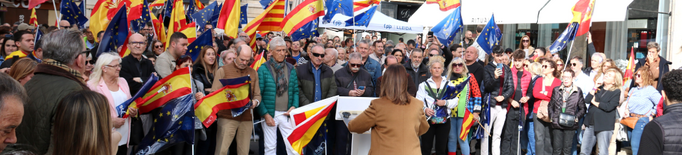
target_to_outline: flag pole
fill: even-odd
[[[574,44],[576,40],[575,39],[575,35],[573,41],[571,41],[571,45],[570,46],[567,54],[566,57],[569,58],[573,47],[573,43]],[[566,62],[565,62],[564,66],[567,66],[568,65],[568,61]],[[564,70],[563,68],[562,72],[566,70],[566,67],[564,67]],[[557,52],[558,54],[558,51]]]
[[[57,10],[55,0],[52,0],[54,10],[55,10],[56,21],[58,29],[61,29],[59,22],[60,21],[59,14]]]

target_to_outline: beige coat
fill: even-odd
[[[411,101],[406,105],[401,105],[395,104],[388,100],[383,98],[372,100],[370,105],[364,112],[354,119],[347,125],[350,132],[363,133],[371,128],[371,148],[368,154],[417,155],[421,154],[419,135],[420,136],[428,131],[429,125],[423,111],[423,102],[418,100],[414,97],[410,97]]]

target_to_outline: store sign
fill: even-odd
[[[627,21],[627,28],[630,29],[647,29],[648,21],[647,19],[632,19]]]
[[[28,0],[7,0],[12,3],[13,7],[18,8],[28,8],[28,2],[29,4]],[[41,7],[41,3],[34,8],[39,9]]]

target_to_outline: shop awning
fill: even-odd
[[[347,29],[354,29],[369,31],[389,32],[398,33],[409,33],[414,34],[423,33],[423,25],[419,24],[410,24],[390,17],[378,11],[377,10],[372,18],[368,26],[366,27],[354,26],[350,26],[346,27],[344,22],[352,17],[339,14],[335,15],[329,23],[322,23],[320,19],[320,27],[326,28]]]
[[[497,25],[498,24],[540,23],[538,24],[549,23],[568,23],[573,17],[571,10],[578,0],[528,0],[520,1],[498,0],[461,0],[462,16],[465,25],[472,25],[485,24],[494,12]],[[593,22],[616,21],[624,21],[627,11],[627,7],[633,0],[596,0],[592,20]],[[409,18],[408,23],[418,23],[430,27],[434,26],[455,9],[440,11],[437,4],[424,4]]]

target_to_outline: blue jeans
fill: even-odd
[[[584,130],[581,129],[584,122],[584,118],[586,117],[582,117],[579,121],[578,127],[579,127],[575,132],[577,133],[574,136],[573,143],[571,149],[572,155],[577,155],[578,150],[577,149],[577,145],[582,143],[583,134]]]
[[[532,119],[534,116],[534,114],[529,114],[531,115],[529,120],[527,121],[528,123],[527,132],[528,138],[527,151],[527,155],[535,155],[535,140],[534,127],[534,123],[532,120]]]
[[[596,143],[598,150],[599,148],[599,155],[608,155],[608,152],[609,142],[613,134],[613,130],[595,132],[594,130],[594,126],[587,126],[583,134],[583,144],[581,145],[581,149],[580,154],[583,155],[589,155],[592,151],[592,150]]]
[[[647,117],[641,117],[637,122],[634,129],[632,129],[628,128],[628,134],[630,141],[632,151],[632,155],[637,155],[641,138],[645,125],[649,123],[649,118]]]
[[[461,140],[459,137],[461,130],[463,119],[464,118],[456,117],[452,117],[451,120],[451,126],[449,134],[448,143],[448,152],[453,153],[455,153],[457,149],[457,145],[458,143],[461,149],[461,154],[465,155],[469,155],[470,153],[469,142],[469,138],[466,138],[466,141]]]

